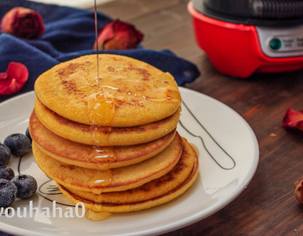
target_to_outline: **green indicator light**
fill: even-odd
[[[270,48],[274,50],[279,50],[281,48],[282,44],[281,40],[276,38],[275,38],[271,40],[269,44]]]

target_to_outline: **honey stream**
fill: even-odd
[[[112,172],[108,167],[107,170],[99,170],[93,171],[88,184],[91,189],[93,194],[96,194],[96,201],[93,205],[92,209],[87,209],[86,214],[85,213],[86,218],[92,221],[99,221],[107,219],[110,215],[110,213],[102,211],[102,187],[105,187],[111,184],[112,180]],[[104,102],[105,98],[100,94],[96,93],[94,98],[88,101],[88,112],[90,119],[90,128],[92,135],[92,140],[98,143],[98,127],[95,121],[97,116],[111,107],[105,108],[103,104],[110,106],[109,103]],[[115,161],[116,157],[114,151],[114,149],[110,147],[106,148],[97,145],[92,147],[92,151],[88,157],[89,161],[95,163],[101,162],[102,163],[109,163]],[[96,49],[96,62],[97,74],[96,83],[99,91],[100,84],[99,81],[100,80],[99,67],[99,55],[98,36],[97,13],[97,7],[96,0],[94,0],[95,34],[95,38],[97,46]],[[113,119],[111,116],[109,119]]]
[[[99,52],[98,37],[98,31],[97,16],[97,7],[96,0],[94,0],[94,12],[95,28],[95,32],[96,52],[97,68],[97,82],[99,78]]]
[[[92,193],[96,195],[96,202],[93,204],[92,209],[88,209],[86,213],[86,218],[93,221],[104,220],[111,214],[102,211],[102,190],[111,184],[113,176],[112,171],[109,167],[109,163],[117,161],[117,157],[113,147],[103,147],[99,141],[100,139],[99,129],[101,129],[97,122],[102,116],[102,120],[106,126],[109,139],[112,130],[111,125],[115,117],[119,99],[124,100],[120,97],[115,97],[112,93],[112,91],[119,91],[122,97],[126,95],[133,96],[135,100],[137,96],[146,100],[154,102],[163,102],[163,100],[171,100],[177,91],[170,90],[166,91],[160,87],[156,87],[157,93],[151,92],[143,95],[138,88],[138,82],[115,74],[109,74],[103,69],[111,70],[115,70],[115,69],[99,60],[98,34],[97,15],[97,5],[96,0],[94,0],[95,33],[96,49],[96,78],[91,85],[83,76],[76,76],[79,82],[75,82],[78,90],[83,91],[92,91],[91,95],[90,95],[85,98],[87,102],[87,111],[90,121],[90,131],[92,135],[91,138],[94,144],[91,153],[86,157],[89,162],[98,164],[101,163],[105,166],[108,162],[107,170],[92,170],[88,183]],[[124,80],[121,85],[118,81]],[[107,84],[103,84],[105,80]],[[79,80],[79,77],[84,78]],[[117,88],[117,83],[120,86]]]

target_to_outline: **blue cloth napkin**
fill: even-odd
[[[95,53],[92,49],[95,39],[94,12],[89,10],[83,10],[60,6],[43,4],[21,0],[0,0],[0,19],[12,8],[18,6],[29,8],[36,11],[42,15],[45,27],[45,32],[38,40],[27,40],[18,38],[0,31],[0,72],[5,72],[9,63],[13,61],[22,63],[29,69],[29,78],[22,90],[15,94],[11,95],[0,95],[0,102],[17,95],[28,91],[33,90],[35,81],[40,74],[57,64],[80,56]],[[188,61],[178,57],[168,50],[155,51],[138,47],[140,48],[132,50],[104,51],[100,53],[111,53],[129,56],[146,62],[164,71],[170,72],[175,78],[178,84],[181,85],[194,81],[200,74],[196,66]],[[99,12],[97,16],[99,29],[112,20],[111,18]],[[7,236],[8,234],[0,232],[0,236]]]
[[[92,48],[95,41],[94,11],[89,10],[85,10],[53,5],[44,4],[22,0],[0,0],[0,19],[12,8],[18,6],[29,8],[38,12],[42,16],[45,27],[45,32],[39,39],[33,40],[27,40],[18,38],[0,31],[0,72],[5,72],[9,63],[13,61],[22,63],[29,69],[29,78],[25,85],[20,92],[12,95],[0,95],[0,102],[11,97],[28,91],[33,90],[35,81],[40,74],[59,63],[84,55],[96,53]],[[171,51],[167,50],[158,51],[146,49],[139,47],[138,49],[128,50],[102,51],[101,53],[111,53],[129,56],[146,62],[164,71],[170,72],[175,78],[178,84],[181,85],[194,81],[200,74],[196,66],[190,62],[174,55]],[[97,15],[99,29],[112,20],[111,18],[100,12]],[[139,29],[144,32],[145,29]]]

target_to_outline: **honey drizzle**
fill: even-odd
[[[88,157],[88,160],[93,163],[111,163],[116,161],[117,159],[117,158],[114,147],[109,147],[93,146],[91,150],[91,152]]]
[[[97,194],[98,195],[102,193],[102,188],[109,186],[112,181],[112,171],[109,169],[105,170],[96,170],[91,172],[91,175],[87,183],[93,194]]]
[[[99,74],[99,54],[98,37],[98,32],[97,11],[97,7],[96,0],[94,0],[94,12],[95,28],[95,32],[96,48],[96,55],[97,59],[96,57],[97,63],[97,84],[98,82],[100,77]]]
[[[96,61],[97,77],[94,84],[85,84],[85,81],[80,81],[80,83],[76,84],[77,88],[81,91],[89,91],[97,88],[97,92],[87,97],[87,106],[90,123],[90,130],[92,134],[92,140],[95,145],[92,146],[92,150],[90,154],[87,158],[89,162],[98,164],[99,163],[108,163],[107,170],[95,170],[91,172],[92,174],[88,181],[88,185],[94,195],[95,194],[96,199],[91,209],[87,209],[86,214],[86,218],[93,221],[98,221],[103,220],[109,217],[110,213],[102,211],[102,190],[111,184],[113,176],[112,171],[109,167],[109,163],[116,161],[117,158],[113,147],[103,147],[100,142],[98,131],[99,127],[97,121],[100,115],[107,126],[108,126],[110,134],[111,128],[111,124],[114,119],[118,105],[119,97],[115,97],[108,91],[113,91],[123,93],[127,95],[132,95],[136,97],[140,97],[151,102],[162,102],[166,100],[172,100],[172,92],[178,92],[169,90],[165,98],[157,96],[159,94],[149,94],[157,97],[149,96],[136,91],[136,83],[133,83],[122,76],[121,77],[117,76],[109,75],[105,73],[100,74],[99,50],[98,41],[97,10],[96,0],[94,0],[94,5],[96,52]],[[106,80],[108,84],[102,84],[103,77],[107,76],[111,78]],[[118,89],[116,85],[119,80],[125,81]],[[113,81],[112,85],[109,81]]]
[[[94,221],[100,221],[105,219],[109,217],[109,213],[102,212],[102,195],[101,193],[103,188],[111,184],[112,180],[112,172],[108,167],[107,170],[99,170],[91,171],[92,175],[89,179],[88,185],[94,195],[95,193],[98,200],[93,204],[92,209],[87,210],[85,215],[87,219]],[[98,127],[96,124],[96,117],[102,114],[102,110],[107,110],[100,104],[104,104],[104,97],[99,93],[100,89],[100,85],[99,82],[100,78],[99,69],[99,53],[98,38],[97,15],[97,7],[96,0],[94,0],[95,22],[95,29],[96,51],[96,65],[97,73],[96,84],[98,89],[98,93],[92,95],[95,97],[89,97],[87,102],[88,113],[90,120],[90,130],[92,134],[92,142],[99,144],[98,133]],[[90,155],[87,157],[90,162],[97,162],[104,161],[104,158],[108,158],[109,161],[113,161],[115,156],[113,150],[112,152],[108,151],[107,154],[103,147],[97,145],[92,147]]]
[[[100,211],[102,212],[95,211],[91,209],[88,209],[85,214],[86,218],[92,221],[101,221],[106,219],[112,214],[108,212],[104,212]]]

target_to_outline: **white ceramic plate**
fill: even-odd
[[[63,6],[67,6],[71,7],[88,9],[94,7],[94,0],[57,0],[30,0],[33,1],[46,4],[54,4]],[[106,2],[113,1],[111,0],[98,0],[96,1],[97,5],[99,5]]]
[[[184,227],[205,218],[223,208],[237,197],[247,186],[254,174],[258,164],[259,152],[257,140],[252,130],[242,117],[225,105],[205,95],[184,88],[180,88],[183,99],[181,119],[178,128],[179,133],[198,148],[200,165],[198,179],[189,190],[178,198],[164,205],[138,212],[114,214],[104,221],[96,222],[89,221],[85,218],[78,218],[74,214],[74,218],[59,217],[60,210],[52,208],[53,201],[56,201],[56,207],[61,209],[65,212],[69,212],[72,202],[66,199],[55,187],[53,181],[49,180],[37,166],[31,153],[21,158],[12,158],[8,165],[18,172],[32,175],[37,179],[39,187],[38,194],[28,200],[18,200],[12,206],[15,211],[15,217],[9,218],[5,215],[0,216],[0,229],[7,232],[20,235],[73,235],[77,236],[88,235],[154,235],[171,231]],[[34,98],[34,93],[30,92],[4,102],[0,104],[0,143],[10,134],[18,132],[25,132],[28,125],[28,118],[33,108]],[[27,217],[21,218],[17,214],[17,208],[28,211]],[[52,215],[48,218],[42,216],[43,212],[47,215],[46,208],[50,209]],[[31,210],[30,209],[30,200],[38,210]],[[52,209],[58,216],[53,217]],[[28,214],[32,211],[33,215]]]

